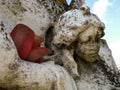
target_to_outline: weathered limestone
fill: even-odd
[[[54,29],[54,36],[52,44],[53,44],[53,49],[56,51],[57,55],[60,54],[62,59],[63,65],[68,70],[75,80],[77,80],[76,82],[78,90],[111,90],[116,88],[114,87],[120,87],[120,82],[119,80],[118,71],[113,59],[111,52],[107,45],[105,40],[100,39],[104,34],[104,25],[94,14],[86,13],[84,12],[86,11],[79,10],[75,9],[77,10],[72,10],[67,12],[60,16],[60,18],[57,23],[57,24]],[[80,78],[75,78],[76,76]],[[79,73],[79,77],[78,75]]]
[[[61,57],[63,61],[63,63],[68,70],[72,70],[70,72],[77,75],[75,76],[78,76],[77,70],[77,66],[75,62],[73,61],[75,61],[73,55],[74,57],[74,52],[76,52],[78,56],[82,57],[85,60],[90,62],[94,62],[94,61],[99,59],[98,50],[99,52],[100,43],[100,39],[103,35],[104,31],[103,31],[105,26],[104,25],[95,15],[86,13],[87,14],[83,14],[82,11],[84,10],[80,10],[80,11],[76,9],[76,10],[69,11],[63,14],[58,21],[56,27],[55,25],[54,32],[53,45],[58,49],[62,48],[63,49],[58,52],[62,52],[60,54],[62,53],[62,55]],[[76,67],[76,71],[75,69]],[[53,48],[54,50],[54,47]],[[66,60],[67,59],[69,60]]]
[[[78,88],[80,88],[77,90],[120,90],[120,83],[119,78],[118,71],[115,64],[114,63],[113,59],[112,58],[107,61],[104,59],[102,59],[103,55],[102,57],[103,53],[101,53],[100,56],[101,59],[99,59],[101,60],[93,63],[87,62],[85,62],[78,57],[76,57],[76,60],[79,68],[78,68],[80,76],[80,78],[78,82],[77,83]],[[107,52],[105,51],[110,49],[109,48],[104,46],[107,46],[107,42],[106,44],[105,40],[101,40],[100,43],[100,49],[102,49],[102,52],[106,52],[105,56],[104,57],[108,58],[113,56],[108,53],[110,53],[109,51]]]
[[[89,8],[85,5],[84,0],[75,0],[71,1],[76,5],[71,6],[71,10],[65,13],[67,4],[63,4],[59,3],[54,0],[1,0],[0,3],[0,89],[17,90],[120,90],[120,83],[119,79],[118,70],[115,64],[109,48],[105,40],[101,39],[104,34],[104,25],[95,15],[90,13]],[[36,34],[45,38],[47,43],[48,47],[55,51],[53,56],[47,56],[51,61],[46,62],[41,64],[33,63],[21,60],[18,55],[15,47],[9,33],[14,27],[17,23],[22,23],[27,25],[33,29]],[[51,26],[55,26],[53,28],[49,29]],[[48,29],[51,30],[49,35]],[[77,4],[78,1],[82,3]],[[58,21],[55,24],[54,21]],[[56,62],[60,65],[55,64]],[[46,31],[47,33],[48,35],[46,35]],[[56,0],[59,1],[61,0]],[[49,39],[50,36],[50,41]]]
[[[1,0],[0,3],[0,13],[3,17],[4,19],[7,23],[7,27],[9,31],[7,32],[11,32],[13,28],[14,28],[16,24],[21,23],[27,25],[33,30],[34,30],[35,34],[44,38],[47,30],[51,27],[54,22],[59,16],[61,14],[66,11],[67,3],[66,5],[64,4],[60,4],[53,0],[43,0],[45,1],[41,0],[16,0],[18,1],[14,0]]]
[[[2,89],[13,90],[77,90],[76,87],[75,83],[73,79],[64,68],[58,65],[55,65],[53,61],[51,61],[44,63],[41,64],[33,63],[21,60],[18,55],[15,47],[11,38],[7,32],[6,27],[7,27],[5,22],[4,24],[4,19],[2,20],[0,16],[0,90]]]
[[[14,28],[16,24],[21,23],[28,25],[29,27],[33,29],[36,34],[41,36],[45,37],[46,32],[48,29],[59,15],[61,13],[65,11],[65,5],[60,4],[52,0],[47,1],[47,0],[44,2],[41,0],[1,0],[0,3],[0,50],[0,76],[0,89],[17,90],[56,90],[54,89],[61,90],[76,90],[76,86],[75,83],[72,78],[67,72],[65,69],[60,66],[54,64],[54,62],[52,61],[46,63],[40,64],[32,63],[23,61],[19,58],[15,47],[8,33],[9,32]],[[48,6],[51,5],[51,7]],[[53,9],[52,7],[53,5]]]
[[[104,60],[107,65],[113,70],[117,73],[118,71],[118,69],[112,56],[112,52],[109,48],[106,41],[104,40],[103,39],[101,43],[100,41],[100,47],[99,54],[101,59]],[[107,53],[106,54],[106,52],[107,52]]]

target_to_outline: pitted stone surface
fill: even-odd
[[[105,40],[100,39],[104,34],[104,25],[97,17],[89,12],[89,8],[85,5],[84,0],[79,0],[83,4],[79,10],[75,9],[76,10],[71,10],[65,13],[67,4],[60,4],[61,0],[0,0],[0,89],[15,90],[120,90],[120,84],[118,72],[117,68],[112,57],[111,52]],[[27,25],[34,30],[36,34],[45,37],[47,30],[53,30],[53,34],[50,34],[50,37],[53,38],[52,44],[50,48],[52,48],[55,52],[53,53],[59,56],[55,59],[54,56],[51,56],[53,61],[49,61],[41,64],[34,63],[23,61],[19,58],[18,54],[9,34],[14,27],[17,23],[22,23]],[[63,66],[57,65],[54,63],[54,59],[62,61]],[[96,55],[88,56],[81,55],[85,52],[86,54],[92,53]],[[54,24],[54,29],[48,29]],[[90,51],[94,47],[95,51]],[[82,49],[84,52],[81,54]],[[54,21],[58,21],[55,24]],[[72,0],[73,2],[76,0]]]

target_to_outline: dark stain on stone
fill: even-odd
[[[20,63],[15,62],[10,64],[9,64],[8,68],[13,71],[19,70],[18,69],[20,65],[18,64]]]
[[[21,0],[17,0],[11,3],[13,4],[10,6],[8,6],[9,10],[11,10],[11,12],[15,15],[19,14],[20,13],[25,13],[23,12],[28,11],[24,8],[23,8],[21,4],[23,4],[19,1]]]
[[[39,83],[38,82],[34,82],[33,85],[38,86],[39,86]]]
[[[0,90],[8,90],[8,89],[0,87]]]
[[[3,23],[3,21],[1,21],[0,24],[1,29],[0,30],[2,33],[4,31],[4,27],[5,27]]]
[[[111,69],[106,63],[105,65],[105,61],[102,60],[98,62],[98,65],[102,70],[104,74],[105,75],[106,75],[108,79],[111,83],[110,84],[114,85],[116,87],[120,87],[120,83],[118,74]]]
[[[45,46],[50,49],[51,49],[51,43],[53,39],[53,27],[51,27],[47,30],[45,38]]]
[[[11,87],[7,90],[23,90],[25,88],[18,85],[16,85]]]

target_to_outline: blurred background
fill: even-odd
[[[119,23],[120,19],[120,0],[85,0],[86,4],[90,7],[91,12],[95,14],[104,22],[106,26],[105,31],[105,36],[102,38],[106,39],[109,47],[112,51],[112,54],[116,63],[119,69],[120,67],[120,21]],[[68,4],[70,4],[71,0],[67,0]]]

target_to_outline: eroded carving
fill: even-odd
[[[77,64],[75,62],[74,57],[73,57],[75,53],[82,59],[86,61],[93,62],[100,59],[98,54],[100,45],[100,39],[104,34],[104,29],[105,25],[93,14],[83,14],[82,11],[84,10],[71,10],[73,11],[69,11],[60,16],[60,18],[55,26],[54,31],[54,36],[52,44],[53,44],[53,49],[58,50],[59,50],[60,54],[62,54],[61,59],[63,61],[63,65],[70,71],[73,76],[73,77],[78,76],[77,68]],[[84,12],[89,12],[85,10]]]
[[[89,8],[85,5],[84,0],[77,0],[83,3],[79,4],[76,3],[74,8],[70,6],[72,10],[65,13],[59,17],[59,15],[66,11],[66,7],[65,0],[51,0],[17,0],[19,1],[13,0],[1,0],[0,3],[0,60],[0,89],[6,88],[9,90],[47,90],[104,90],[112,90],[119,89],[120,85],[119,80],[117,76],[117,70],[114,63],[113,67],[111,62],[103,60],[107,58],[112,54],[107,54],[111,52],[109,51],[106,53],[106,51],[108,48],[104,42],[104,41],[99,39],[103,36],[104,29],[104,25],[95,15],[90,13]],[[34,30],[36,34],[44,37],[46,34],[46,32],[49,28],[57,17],[58,21],[54,25],[53,34],[50,34],[51,40],[53,36],[52,45],[49,46],[55,51],[53,56],[48,57],[51,61],[46,62],[41,64],[39,64],[23,61],[19,58],[14,45],[7,31],[11,31],[16,24],[21,23],[25,24],[29,26]],[[59,65],[54,64],[54,61],[58,61]],[[49,5],[54,7],[53,10]],[[62,63],[64,67],[60,66]],[[111,65],[107,65],[109,62]],[[60,2],[64,2],[64,4]],[[50,44],[50,40],[49,42],[48,44]],[[68,70],[70,73],[69,75]],[[100,47],[100,53],[99,51]],[[98,53],[99,52],[99,56]]]

